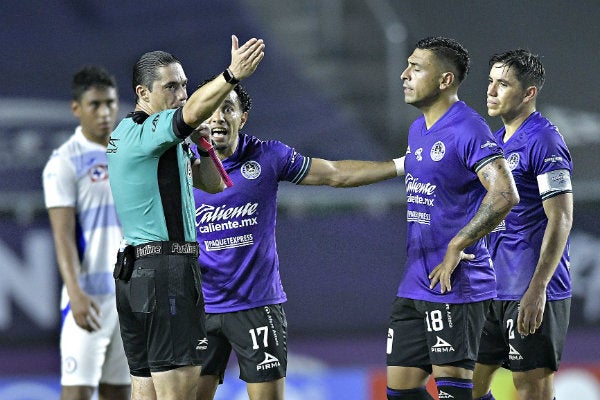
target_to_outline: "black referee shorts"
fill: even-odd
[[[116,281],[117,308],[119,315],[121,334],[131,373],[135,376],[150,376],[150,372],[159,372],[190,365],[201,365],[200,351],[206,342],[204,303],[201,288],[201,277],[196,255],[155,255],[141,258],[135,261],[133,273],[128,283],[121,280]]]

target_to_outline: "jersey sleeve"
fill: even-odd
[[[142,132],[142,136],[141,145],[147,147],[147,151],[158,155],[174,145],[183,141],[191,132],[180,132],[177,121],[177,116],[181,117],[181,108],[166,110],[149,116],[144,122],[144,126]],[[193,130],[193,128],[189,127],[188,128]]]
[[[279,174],[278,179],[281,181],[288,181],[292,183],[299,184],[309,172],[312,158],[303,156],[293,148],[286,145],[278,141],[270,141],[269,144],[270,150],[276,157],[278,161],[278,166]]]
[[[464,163],[468,169],[476,172],[489,162],[498,158],[503,157],[503,149],[498,145],[489,128],[483,121],[478,121],[463,125],[463,130],[457,137],[457,148],[462,156]]]
[[[572,172],[572,162],[570,154],[566,145],[561,135],[554,130],[551,134],[543,135],[535,135],[531,140],[529,144],[531,167],[536,177],[548,172],[562,169]]]
[[[568,193],[572,192],[571,178],[570,175],[572,171],[572,162],[570,154],[566,145],[562,137],[558,131],[552,131],[548,135],[536,135],[530,140],[529,147],[530,167],[537,179],[539,191],[542,201],[563,193]]]
[[[75,207],[77,203],[77,180],[73,166],[67,160],[55,153],[50,159],[43,170],[43,182],[44,196],[46,208],[59,207]]]

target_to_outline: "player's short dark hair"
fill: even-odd
[[[151,90],[153,83],[160,78],[158,71],[159,68],[175,63],[182,64],[176,57],[169,53],[164,51],[152,51],[143,54],[133,66],[133,72],[132,87],[135,94],[137,85],[144,86]],[[136,95],[136,102],[137,100],[137,93]]]
[[[73,101],[80,101],[84,93],[88,90],[93,87],[104,89],[105,88],[117,88],[116,80],[107,70],[100,66],[96,65],[88,65],[79,70],[73,75],[71,85],[71,93]]]
[[[457,41],[453,39],[440,36],[431,36],[423,39],[416,43],[416,48],[430,50],[444,63],[449,67],[454,69],[454,73],[459,83],[465,79],[470,69],[470,57],[468,52],[464,46]]]
[[[234,86],[233,90],[236,92],[238,97],[242,111],[243,112],[247,112],[251,109],[252,105],[252,100],[251,98],[243,86],[239,83]],[[209,82],[215,79],[218,75],[212,77],[203,81],[198,87],[199,88],[203,86]]]
[[[506,52],[494,54],[489,61],[490,69],[494,64],[498,63],[513,70],[517,79],[521,84],[523,88],[534,86],[539,90],[541,90],[545,81],[545,70],[539,56],[532,53],[526,50],[519,48],[520,49],[511,50]]]
[[[238,83],[238,84],[235,85],[234,90],[238,96],[241,106],[243,112],[247,112],[251,109],[252,103],[252,101],[249,95],[245,89],[242,85]]]

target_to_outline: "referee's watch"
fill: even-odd
[[[226,82],[230,84],[235,85],[239,83],[240,82],[231,72],[228,68],[223,72],[223,76]]]

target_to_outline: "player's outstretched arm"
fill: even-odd
[[[326,185],[334,187],[353,187],[365,185],[396,177],[404,174],[404,157],[384,162],[351,160],[332,161],[313,157],[310,171],[300,184],[305,185]]]

